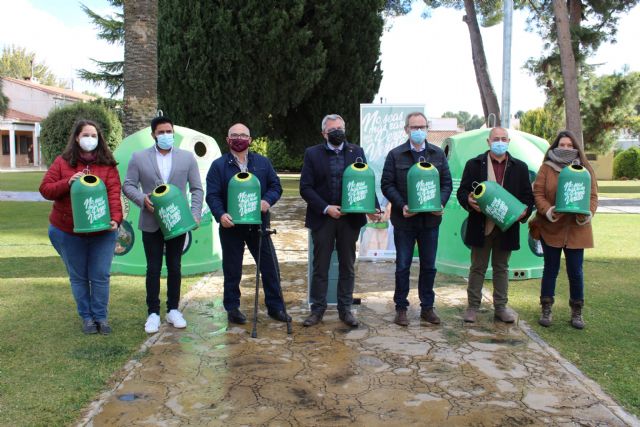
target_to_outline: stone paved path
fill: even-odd
[[[295,323],[292,335],[287,335],[285,325],[269,319],[261,302],[257,340],[250,338],[250,325],[228,328],[221,302],[222,276],[217,272],[197,284],[186,298],[184,311],[189,327],[181,332],[163,325],[160,333],[148,340],[144,358],[128,364],[126,379],[89,408],[81,425],[106,426],[155,425],[170,426],[196,425],[215,426],[263,425],[268,426],[380,426],[521,426],[525,425],[592,426],[640,425],[579,371],[533,335],[527,335],[528,327],[522,322],[510,326],[493,322],[492,311],[485,308],[475,326],[466,326],[460,318],[467,299],[463,280],[447,276],[438,276],[437,305],[444,324],[435,326],[420,322],[415,288],[411,293],[410,327],[404,329],[393,324],[393,263],[358,263],[357,268],[356,294],[363,299],[356,312],[362,323],[358,329],[348,329],[338,320],[335,312],[329,312],[318,327],[304,328],[299,324],[306,314],[306,231],[296,218],[301,218],[301,207],[284,201],[274,213],[275,243],[280,258],[285,298]],[[255,282],[253,263],[245,258],[242,309],[250,316]]]

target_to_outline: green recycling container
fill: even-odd
[[[375,198],[375,175],[372,169],[366,163],[360,162],[355,162],[347,167],[344,171],[342,181],[342,190],[341,213],[376,213]]]
[[[427,212],[442,211],[440,192],[440,184],[439,173],[436,167],[432,164],[428,162],[418,162],[411,167],[407,175],[408,208],[411,213]]]
[[[261,189],[260,182],[256,176],[248,172],[240,172],[230,179],[228,185],[227,212],[232,218],[233,224],[262,224],[260,205],[261,199]]]
[[[487,140],[491,129],[483,128],[466,132],[447,138],[441,147],[447,157],[453,183],[453,192],[445,208],[440,227],[436,264],[438,272],[468,277],[470,264],[470,247],[463,242],[467,227],[468,212],[459,204],[456,195],[467,161],[489,150]],[[525,223],[520,227],[520,249],[512,252],[509,262],[509,279],[514,280],[537,278],[542,277],[543,263],[541,244],[531,236]],[[527,164],[531,183],[535,180],[536,174],[542,164],[545,153],[549,146],[548,142],[536,136],[513,129],[508,129],[510,140],[508,153],[521,160]],[[487,279],[492,277],[492,268],[489,264],[486,274]]]
[[[570,165],[563,168],[559,175],[556,196],[556,206],[555,211],[559,213],[583,214],[588,215],[590,212],[591,178],[589,171],[584,167],[580,165]]]
[[[105,184],[100,178],[94,175],[88,174],[75,180],[72,185],[70,191],[74,228],[74,232],[79,233],[89,233],[111,229],[111,220],[107,193]]]
[[[206,203],[203,202],[200,225],[186,234],[181,263],[181,271],[183,275],[188,275],[206,273],[220,269],[222,264],[222,255],[217,222],[212,220],[212,215]],[[142,232],[138,227],[141,208],[121,194],[121,200],[124,218],[119,228],[111,272],[145,276],[147,267],[142,238]],[[215,139],[198,131],[180,126],[174,126],[175,147],[192,152],[196,160],[203,188],[206,195],[206,176],[213,161],[221,156],[221,152]],[[155,142],[152,137],[150,127],[146,127],[125,138],[114,152],[118,167],[121,183],[125,178],[133,153],[153,146]],[[190,204],[191,195],[188,185],[184,194]],[[168,273],[164,264],[161,271],[163,277]]]
[[[482,212],[494,221],[497,226],[503,231],[509,229],[518,219],[526,209],[526,206],[522,203],[514,196],[496,182],[490,181],[484,181],[474,188],[473,194]]]
[[[169,240],[184,234],[197,227],[196,223],[191,212],[188,202],[178,187],[171,184],[161,184],[151,193],[150,199],[154,206],[154,215],[159,224],[165,240]]]

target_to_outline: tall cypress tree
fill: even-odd
[[[360,102],[370,102],[378,89],[381,78],[378,56],[383,24],[381,14],[384,2],[380,0],[353,2],[345,0],[329,0],[318,2],[307,0],[249,0],[238,2],[183,0],[160,0],[159,37],[159,90],[160,108],[177,122],[202,131],[222,141],[230,124],[239,121],[245,122],[252,130],[253,134],[287,138],[290,147],[295,144],[300,149],[317,141],[320,121],[323,115],[332,112],[342,113],[349,124],[350,137],[356,136]]]

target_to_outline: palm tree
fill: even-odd
[[[156,113],[157,109],[157,29],[158,5],[157,0],[125,0],[124,5],[124,20],[125,42],[124,67],[124,132],[127,136],[147,126]]]

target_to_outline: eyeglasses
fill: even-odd
[[[498,142],[500,141],[505,142],[509,142],[509,137],[495,137],[491,139],[490,142]]]
[[[409,126],[409,129],[412,130],[427,130],[427,126],[425,125],[421,126]]]
[[[249,139],[250,137],[250,135],[244,134],[239,134],[233,133],[229,135],[229,138],[236,139],[236,138],[245,139]]]
[[[337,130],[345,131],[345,128],[343,127],[338,127],[334,128],[330,128],[325,130],[325,134],[326,132],[327,134]]]

